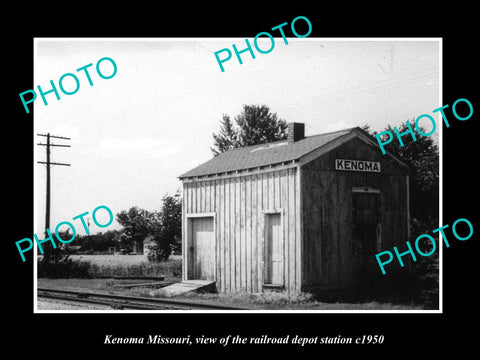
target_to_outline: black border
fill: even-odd
[[[175,10],[160,3],[131,4],[119,3],[102,8],[95,4],[55,7],[41,3],[37,10],[24,4],[25,9],[13,10],[14,19],[3,33],[8,37],[3,58],[9,84],[3,91],[7,113],[4,136],[6,161],[4,189],[9,199],[4,244],[7,305],[4,309],[11,315],[5,323],[7,330],[4,340],[9,349],[22,352],[28,349],[48,354],[51,358],[64,357],[72,354],[95,356],[101,352],[109,356],[142,354],[147,351],[157,356],[193,351],[211,355],[218,353],[254,354],[259,351],[300,354],[308,351],[323,357],[324,353],[361,355],[368,352],[390,355],[417,356],[421,353],[433,355],[444,349],[462,349],[462,353],[473,347],[475,323],[470,324],[475,311],[476,256],[478,248],[478,216],[472,204],[476,189],[476,126],[480,108],[474,82],[479,78],[476,53],[474,7],[460,4],[440,5],[436,8],[421,9],[416,5],[386,3],[379,7],[364,3],[353,6],[344,2],[337,10],[317,3],[302,7],[298,4],[278,3],[261,9],[244,3],[202,4],[195,8],[187,3]],[[450,248],[444,250],[444,314],[33,314],[32,256],[22,263],[13,242],[33,234],[33,112],[26,114],[18,98],[20,92],[33,88],[33,37],[253,37],[257,34],[300,15],[308,17],[314,27],[310,37],[443,37],[443,104],[451,104],[459,98],[468,98],[474,106],[474,117],[464,122],[453,120],[449,129],[444,127],[443,182],[443,224],[451,224],[458,218],[468,218],[474,225],[474,235],[468,242],[453,241]],[[385,335],[385,342],[381,345],[349,346],[335,345],[298,348],[294,346],[216,346],[164,347],[157,345],[103,345],[105,334],[130,337],[157,334],[168,336],[203,335],[220,337],[228,335],[255,336],[266,334],[271,336],[302,335],[307,337],[340,335],[353,337],[371,334]]]

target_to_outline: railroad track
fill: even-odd
[[[247,310],[242,308],[206,303],[181,301],[181,300],[155,298],[117,295],[102,293],[85,292],[57,289],[37,288],[37,294],[38,298],[44,298],[68,301],[103,305],[108,306],[114,309],[123,310],[129,309],[140,310]]]

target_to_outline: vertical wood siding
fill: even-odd
[[[301,171],[303,207],[303,246],[302,256],[304,273],[302,279],[304,286],[322,286],[336,288],[348,288],[364,280],[366,273],[360,269],[369,269],[368,276],[372,279],[382,276],[375,261],[374,254],[362,256],[354,255],[353,249],[352,218],[352,187],[370,186],[380,190],[381,225],[382,230],[380,251],[392,249],[394,244],[404,244],[408,237],[406,171],[382,156],[377,149],[372,149],[356,138],[303,166]],[[334,169],[335,158],[381,161],[381,173],[338,171]]]
[[[301,254],[300,234],[298,230],[300,217],[297,213],[300,208],[298,195],[297,168],[227,178],[213,179],[183,183],[183,214],[185,223],[187,214],[198,213],[215,213],[216,255],[216,271],[217,289],[221,292],[263,292],[264,256],[264,228],[265,212],[281,209],[283,243],[285,256],[283,273],[285,289],[289,292],[300,291],[300,274],[299,261]],[[188,249],[184,253],[184,275],[187,268]],[[183,242],[185,250],[188,234],[184,231]]]

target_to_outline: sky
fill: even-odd
[[[432,110],[441,106],[441,44],[439,39],[394,39],[288,38],[288,46],[280,36],[269,54],[261,54],[254,49],[255,60],[247,52],[242,54],[243,65],[234,56],[223,64],[225,71],[221,71],[213,53],[237,44],[238,50],[245,47],[245,38],[201,38],[175,39],[129,38],[123,39],[35,38],[34,85],[48,91],[52,79],[59,91],[60,101],[53,93],[45,95],[49,106],[44,105],[39,94],[34,104],[34,132],[68,137],[72,140],[51,139],[53,144],[71,144],[71,148],[52,147],[51,161],[72,165],[51,167],[51,230],[62,221],[72,222],[79,235],[85,233],[80,221],[71,218],[88,211],[90,219],[95,208],[101,205],[107,206],[115,214],[135,206],[151,211],[160,209],[164,194],[172,195],[182,186],[177,176],[212,158],[213,133],[218,132],[223,113],[233,118],[240,113],[244,104],[265,104],[280,118],[290,122],[304,122],[306,136],[369,124],[372,130],[382,131],[388,125],[397,126],[422,114],[430,114],[440,123],[439,113],[432,115]],[[34,163],[35,208],[34,221],[37,234],[44,233],[45,203],[45,166],[35,161],[45,161],[45,146],[35,146]],[[95,70],[97,61],[105,57],[113,58],[118,71],[111,79],[102,79]],[[74,95],[66,95],[60,91],[58,81],[67,72],[78,76],[80,87]],[[106,228],[100,228],[90,221],[90,233],[121,228],[116,221]],[[106,76],[112,74],[114,67],[107,61],[102,61],[99,70]],[[62,84],[67,91],[75,90],[74,78],[67,76]],[[89,85],[84,73],[75,70],[92,63],[88,70],[94,86]],[[105,211],[98,211],[98,221],[105,224],[109,218]],[[271,41],[259,39],[259,47],[267,50]],[[45,137],[35,136],[35,143],[45,142]],[[438,142],[440,129],[431,136]],[[428,131],[432,126],[421,123]]]

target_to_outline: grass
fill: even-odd
[[[142,262],[138,264],[123,265],[123,264],[92,265],[92,273],[94,278],[121,276],[164,276],[165,280],[179,281],[181,278],[181,260],[169,260],[165,262],[157,263]]]
[[[120,265],[124,266],[131,265],[137,265],[143,263],[148,263],[147,256],[145,255],[70,255],[71,260],[79,260],[86,261],[92,264],[100,266],[113,266]],[[170,256],[169,260],[176,260],[181,259],[181,256]]]
[[[113,255],[71,255],[69,259],[73,262],[70,266],[59,267],[62,265],[60,264],[51,269],[50,273],[40,272],[38,273],[45,273],[45,277],[56,278],[100,278],[120,276],[164,276],[165,280],[178,281],[181,279],[182,260],[180,256],[171,256],[168,261],[157,263],[148,262],[146,255],[121,255],[117,256]],[[83,271],[76,271],[79,269]]]
[[[142,255],[120,256],[108,255],[72,255],[71,259],[89,262],[92,279],[69,278],[49,279],[42,278],[38,279],[38,287],[57,288],[80,291],[93,291],[127,295],[159,297],[166,297],[161,289],[154,289],[146,287],[136,287],[128,289],[121,288],[114,286],[126,282],[99,277],[130,276],[164,276],[166,281],[181,281],[181,257],[171,256],[168,261],[160,263],[151,263]],[[310,293],[300,293],[290,295],[278,292],[252,293],[224,293],[216,294],[191,292],[174,298],[188,301],[190,300],[255,309],[280,310],[423,310],[422,305],[404,304],[372,301],[360,303],[339,302],[335,303],[317,302]]]

